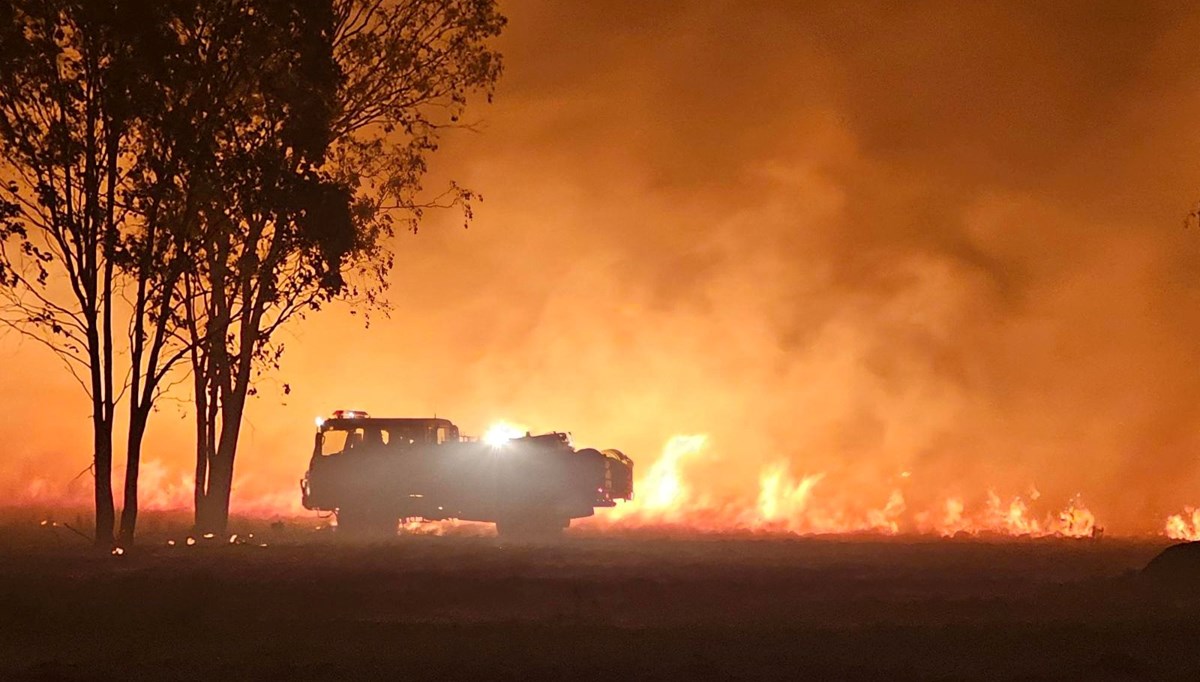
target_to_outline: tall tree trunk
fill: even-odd
[[[124,487],[124,500],[120,523],[120,541],[128,546],[134,542],[135,530],[139,507],[138,502],[138,479],[140,471],[140,454],[149,415],[148,409],[131,410]]]
[[[205,501],[205,531],[222,535],[228,530],[229,509],[231,493],[233,470],[233,462],[227,453],[217,453],[210,465],[208,488]]]
[[[250,307],[239,322],[239,333],[238,355],[229,354],[223,342],[213,347],[214,353],[210,358],[215,375],[231,382],[223,385],[220,402],[221,436],[215,450],[215,458],[211,463],[207,497],[213,525],[211,532],[223,534],[227,529],[234,465],[244,410],[253,374],[254,352],[259,339],[259,329],[265,304],[261,291],[256,297],[251,295],[251,280],[247,278],[242,280],[242,299]],[[229,320],[226,313],[222,318]]]
[[[93,432],[94,497],[95,507],[95,531],[94,542],[97,547],[108,547],[114,539],[115,512],[112,488],[113,430],[113,413],[106,398],[105,375],[100,365],[101,347],[97,322],[94,313],[87,318],[87,337],[90,368]]]
[[[200,347],[198,343],[193,350],[193,367],[195,386],[196,452],[195,522],[197,531],[206,531],[220,523],[214,518],[213,503],[209,493],[216,467],[216,459],[218,418],[222,397],[221,386],[215,370],[214,347]]]
[[[246,390],[235,390],[232,395],[226,397],[220,413],[221,424],[220,437],[210,461],[205,503],[207,508],[205,514],[206,520],[205,531],[224,535],[228,527],[229,512],[235,460],[246,397]]]
[[[104,221],[98,221],[103,227],[103,251],[104,257],[102,286],[103,326],[102,330],[104,381],[104,393],[106,405],[108,441],[108,467],[111,472],[112,440],[115,418],[115,393],[113,358],[112,305],[114,270],[114,263],[117,239],[115,190],[116,186],[121,128],[113,119],[107,118],[105,126],[106,133],[104,150],[106,178],[104,213]],[[137,497],[136,481],[138,472],[136,463],[127,463],[121,525],[121,537],[126,542],[132,542],[132,519],[128,536],[125,531],[126,517],[132,499],[134,517],[136,517]],[[113,507],[110,474],[106,474],[105,486],[108,490],[108,531],[106,536],[111,542],[115,511]],[[97,205],[100,189],[98,181],[95,188]],[[131,470],[133,479],[132,496],[130,492]],[[131,412],[131,420],[135,418]]]
[[[210,453],[207,436],[208,430],[209,380],[207,344],[201,340],[196,305],[201,298],[195,286],[195,272],[183,274],[182,282],[184,290],[186,329],[191,340],[189,354],[193,384],[193,394],[195,434],[195,462],[193,500],[193,527],[200,530],[205,524],[206,505],[205,501]]]
[[[207,409],[202,378],[196,377],[196,397],[195,401],[196,415],[195,421],[196,427],[196,457],[194,479],[194,525],[198,528],[205,526],[206,502],[205,492],[207,487],[210,452],[208,445],[206,420]]]
[[[114,536],[115,512],[111,481],[112,469],[112,450],[111,423],[107,422],[99,413],[101,405],[97,404],[93,420],[94,440],[94,491],[95,513],[95,544],[99,547],[105,547],[111,544]]]

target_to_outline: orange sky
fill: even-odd
[[[542,430],[570,430],[581,444],[622,447],[644,467],[674,433],[708,433],[710,446],[691,471],[711,494],[752,494],[763,465],[785,460],[797,474],[827,472],[824,486],[881,501],[901,471],[913,471],[909,496],[1024,494],[1033,486],[1055,501],[1079,494],[1111,530],[1144,530],[1200,497],[1200,232],[1183,221],[1200,196],[1199,10],[1180,3],[934,3],[845,7],[844,3],[641,2],[589,3],[505,2],[510,25],[500,44],[508,64],[493,106],[473,108],[481,132],[453,134],[436,160],[431,189],[452,177],[485,195],[469,230],[449,213],[396,240],[391,319],[375,319],[369,329],[337,307],[285,331],[285,365],[252,402],[239,456],[238,491],[250,495],[291,491],[307,463],[314,416],[343,406],[389,415],[439,414],[475,434],[499,417]],[[61,489],[90,459],[86,400],[47,353],[11,334],[0,338],[4,393],[0,398],[0,489],[13,495],[35,479]],[[179,478],[191,467],[190,422],[181,405],[165,401],[153,420],[146,455]]]

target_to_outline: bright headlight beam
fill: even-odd
[[[494,447],[501,447],[505,445],[513,439],[522,437],[524,433],[521,429],[511,424],[504,422],[498,422],[490,426],[483,436],[483,441]]]

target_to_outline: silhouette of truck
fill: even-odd
[[[615,507],[616,501],[632,499],[632,461],[618,450],[575,449],[566,433],[548,433],[487,442],[462,437],[451,420],[436,418],[373,418],[360,411],[338,410],[328,419],[318,419],[314,451],[301,485],[303,505],[306,509],[336,512],[339,532],[358,534],[395,534],[399,519],[455,519],[495,523],[502,536],[539,537],[559,535],[575,518],[592,516],[596,507]]]

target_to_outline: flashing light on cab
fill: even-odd
[[[328,419],[364,419],[369,417],[368,412],[361,410],[335,410],[330,417],[317,416],[314,421],[318,430],[323,430]]]

